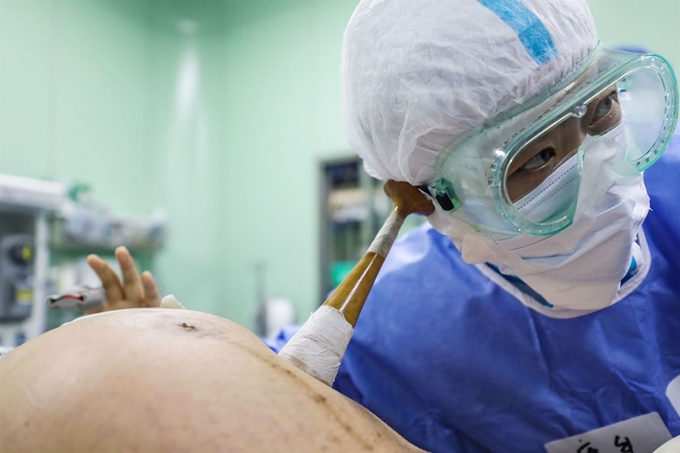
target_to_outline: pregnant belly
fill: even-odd
[[[0,443],[3,451],[40,453],[49,451],[70,452],[116,451],[163,452],[278,452],[285,451],[308,452],[420,452],[364,408],[299,370],[272,352],[250,331],[223,318],[187,310],[135,309],[109,312],[82,318],[29,341],[0,360]]]

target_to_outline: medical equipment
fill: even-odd
[[[84,311],[102,306],[105,302],[105,292],[103,287],[92,287],[84,285],[79,285],[71,288],[58,294],[48,296],[46,302],[50,308],[56,308],[69,311]]]
[[[84,311],[89,310],[103,306],[106,302],[104,287],[91,287],[84,285],[78,285],[67,290],[59,294],[48,296],[46,303],[51,308],[59,309],[67,311]],[[162,298],[160,308],[179,309],[184,309],[184,306],[176,299],[174,295],[170,294]]]
[[[390,180],[385,185],[385,192],[393,200],[395,207],[360,261],[332,294],[280,351],[279,355],[309,374],[330,386],[333,382],[361,311],[379,271],[406,217],[411,214],[430,215],[434,210],[433,204],[418,189],[405,182],[397,182]]]
[[[16,322],[25,320],[31,316],[33,304],[33,279],[34,275],[33,266],[34,251],[33,236],[25,234],[12,234],[0,238],[0,322]]]

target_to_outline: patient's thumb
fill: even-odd
[[[183,305],[176,299],[174,295],[170,294],[165,296],[161,299],[160,307],[162,308],[179,309],[184,309]]]

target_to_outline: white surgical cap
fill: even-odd
[[[595,26],[585,0],[362,0],[354,12],[344,35],[342,66],[342,102],[344,126],[349,143],[362,158],[368,174],[381,179],[392,179],[417,184],[431,182],[435,175],[434,165],[442,148],[463,133],[487,119],[547,89],[565,76],[584,60],[597,43]]]

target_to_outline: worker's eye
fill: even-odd
[[[547,164],[553,159],[555,155],[555,150],[550,147],[544,149],[536,154],[532,157],[520,167],[519,167],[518,171],[531,171],[539,169],[543,167]]]
[[[592,115],[589,126],[592,135],[600,135],[605,133],[610,130],[615,126],[619,124],[622,118],[621,111],[618,100],[618,95],[616,91],[612,91],[603,99],[599,101]]]
[[[604,100],[600,101],[596,109],[591,121],[591,125],[595,123],[606,116],[611,112],[614,107],[614,100],[612,95],[608,95]]]

